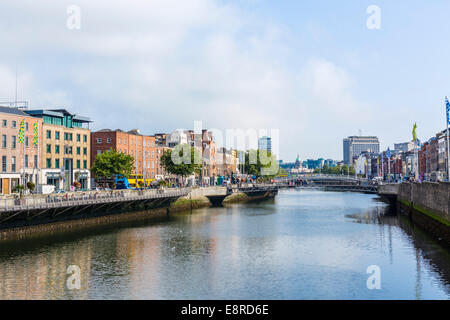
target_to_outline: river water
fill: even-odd
[[[0,244],[0,299],[450,299],[450,250],[441,246],[426,233],[411,224],[408,219],[397,216],[373,195],[290,190],[280,192],[275,199],[257,203],[237,204],[226,207],[208,208],[156,217],[146,221],[76,233],[64,236],[47,235],[31,240]],[[79,282],[73,280],[76,275],[79,267]]]

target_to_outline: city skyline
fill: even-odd
[[[94,119],[92,130],[108,128],[141,129],[142,133],[169,132],[179,128],[191,129],[194,120],[201,119],[208,128],[228,129],[280,129],[280,159],[293,160],[299,152],[303,158],[342,158],[341,142],[344,137],[358,134],[379,136],[382,150],[395,143],[411,141],[411,126],[417,121],[419,139],[424,140],[445,128],[444,97],[449,94],[449,81],[446,76],[450,67],[446,54],[450,45],[443,40],[450,29],[445,22],[450,6],[446,1],[437,1],[432,5],[419,3],[376,1],[381,13],[381,29],[373,30],[367,28],[369,1],[360,2],[315,4],[311,2],[227,1],[198,1],[169,5],[165,2],[99,3],[77,2],[80,12],[80,29],[69,29],[67,23],[74,11],[67,11],[72,3],[68,1],[43,1],[23,6],[23,1],[4,1],[0,22],[0,33],[5,45],[0,56],[0,100],[12,102],[15,98],[16,69],[18,76],[18,99],[30,101],[30,108],[67,108]]]

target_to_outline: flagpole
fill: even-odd
[[[446,156],[447,162],[447,181],[449,181],[450,183],[450,129],[449,131],[450,123],[450,104],[447,97],[446,98],[446,116],[447,114],[446,121],[447,119],[446,124],[447,131],[446,129],[447,139],[447,158]]]

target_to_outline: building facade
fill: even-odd
[[[130,155],[134,158],[134,163],[133,174],[142,175],[144,179],[156,179],[156,177],[161,170],[159,158],[162,155],[157,153],[157,148],[155,140],[155,136],[141,134],[137,129],[131,130],[129,131],[104,129],[93,133],[92,132],[91,139],[92,150],[91,157],[92,164],[95,160],[96,156],[111,149]]]
[[[82,190],[90,189],[90,132],[89,125],[92,121],[88,118],[69,112],[65,109],[42,109],[40,110],[27,110],[26,113],[33,117],[42,121],[42,139],[40,139],[39,147],[40,163],[41,167],[39,180],[42,185],[54,185],[56,190],[64,190],[68,191],[73,190],[74,182],[79,182]]]
[[[261,150],[265,150],[270,153],[272,152],[272,149],[271,138],[266,136],[264,136],[258,139],[258,149]]]
[[[42,136],[42,120],[37,118],[32,117],[19,108],[5,107],[0,107],[0,194],[9,194],[13,192],[18,185],[26,185],[27,182],[32,182],[37,186],[39,183],[39,170],[40,166],[39,159],[39,145],[35,145],[33,140],[34,136],[34,125],[37,124],[38,132],[38,144]],[[23,143],[19,143],[19,132],[21,120],[24,120],[24,138]]]
[[[344,139],[343,142],[343,153],[344,163],[348,165],[352,165],[353,159],[358,157],[363,153],[367,152],[372,153],[380,153],[380,146],[379,139],[375,136],[351,136]]]

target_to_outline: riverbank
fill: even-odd
[[[24,216],[24,220],[4,226],[0,230],[0,241],[19,240],[50,233],[57,234],[61,234],[98,228],[120,226],[125,223],[132,222],[136,222],[161,216],[166,216],[172,213],[187,211],[213,206],[207,196],[210,192],[214,194],[221,193],[225,194],[223,204],[227,205],[235,203],[241,203],[266,199],[275,195],[270,193],[262,195],[249,196],[242,192],[233,193],[227,196],[226,188],[218,187],[213,189],[205,188],[197,188],[193,189],[185,196],[179,197],[174,201],[169,201],[166,205],[154,207],[149,206],[144,202],[137,202],[129,206],[119,206],[110,212],[106,207],[103,211],[86,212],[79,215],[73,214],[76,208],[70,208],[70,214],[58,216],[50,215],[40,220],[28,221],[28,216]]]
[[[450,247],[450,183],[444,182],[436,183],[425,182],[421,183],[404,183],[398,186],[397,201],[398,212],[408,216],[414,223],[430,232],[435,238],[444,242]]]

